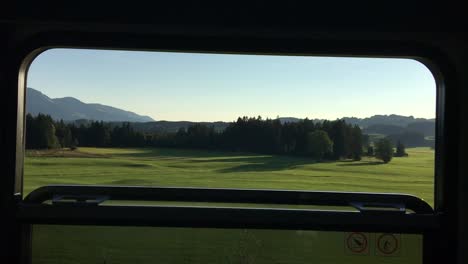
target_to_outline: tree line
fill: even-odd
[[[62,121],[54,121],[49,115],[39,114],[35,117],[27,113],[26,120],[26,149],[34,149],[75,148],[79,146],[98,147],[144,147],[147,143],[143,134],[134,130],[129,123],[123,123],[119,126],[112,126],[108,123],[100,121],[94,121],[87,124],[76,125],[73,123],[66,123]]]
[[[216,132],[214,128],[200,124],[190,125],[187,129],[181,128],[175,133],[156,133],[151,135],[151,141],[154,146],[163,147],[180,147],[214,149],[272,154],[311,156],[317,159],[333,159],[350,158],[360,160],[363,152],[363,143],[364,139],[360,127],[350,125],[342,120],[317,122],[307,119],[296,122],[282,124],[279,119],[263,119],[259,117],[239,117],[236,121],[231,123],[222,132]]]
[[[54,121],[50,116],[42,114],[35,116],[28,114],[26,118],[26,149],[41,149],[65,147],[70,148],[75,148],[79,146],[106,147],[164,147],[210,149],[275,154],[309,156],[318,160],[325,159],[348,159],[360,160],[363,154],[364,146],[368,144],[368,139],[357,125],[351,125],[342,120],[315,122],[306,118],[297,122],[281,123],[279,119],[263,119],[259,117],[239,117],[236,121],[229,124],[227,128],[222,131],[216,131],[214,127],[203,124],[195,124],[185,128],[181,128],[176,132],[165,132],[143,133],[135,130],[130,123],[124,123],[117,125],[99,121],[78,125],[61,121]]]

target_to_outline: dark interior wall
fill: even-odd
[[[458,100],[458,105],[460,106],[458,118],[452,122],[458,124],[458,128],[455,124],[453,130],[458,129],[459,133],[457,139],[458,143],[460,147],[457,154],[459,162],[458,167],[458,172],[457,176],[446,175],[449,177],[456,177],[458,181],[457,189],[451,191],[458,193],[458,207],[453,209],[458,211],[457,217],[458,223],[458,230],[454,230],[458,235],[457,239],[460,243],[458,249],[458,257],[459,263],[466,262],[468,258],[468,176],[467,156],[468,142],[467,138],[468,132],[468,126],[467,122],[468,118],[468,106],[467,102],[468,96],[468,42],[463,42],[465,44],[452,48],[452,53],[453,59],[456,69],[456,74],[459,80],[459,89],[456,93]]]
[[[0,252],[0,258],[4,261],[14,263],[18,255],[19,238],[18,234],[19,230],[19,226],[15,218],[15,202],[14,190],[15,180],[16,146],[15,142],[16,136],[16,114],[17,85],[17,69],[11,59],[11,46],[8,39],[12,34],[12,28],[4,27],[3,24],[0,28],[0,33],[2,37],[0,44],[0,84],[2,96],[1,97],[0,111],[3,113],[2,124],[0,128],[0,141],[3,157],[0,161],[1,166],[0,179],[0,201],[1,221],[0,232],[5,235],[0,236],[0,244],[5,246]]]
[[[446,111],[444,115],[444,132],[445,148],[438,151],[442,159],[446,161],[440,172],[445,175],[438,199],[440,208],[444,213],[442,224],[445,229],[446,254],[458,257],[458,263],[465,263],[468,258],[468,187],[466,155],[468,129],[466,123],[468,112],[468,106],[465,102],[468,97],[468,42],[465,32],[459,31],[465,16],[454,10],[448,19],[440,14],[444,8],[411,4],[360,7],[351,5],[338,10],[324,5],[299,6],[293,2],[276,6],[267,2],[257,2],[246,5],[224,3],[220,6],[212,5],[191,4],[147,6],[140,5],[124,6],[116,4],[112,6],[84,1],[73,3],[66,1],[54,4],[46,4],[35,1],[19,1],[0,9],[0,87],[2,94],[0,108],[5,117],[0,132],[1,148],[7,157],[1,160],[2,170],[0,174],[0,207],[2,218],[7,224],[0,227],[6,236],[0,236],[0,243],[12,247],[2,250],[0,257],[14,256],[19,242],[17,232],[19,227],[14,217],[15,201],[14,193],[18,191],[18,182],[15,188],[14,175],[21,174],[21,168],[14,165],[21,162],[21,155],[16,155],[21,143],[17,120],[18,108],[18,74],[22,58],[36,47],[49,43],[60,45],[79,43],[84,46],[107,47],[118,45],[123,48],[164,49],[179,49],[225,51],[300,53],[314,53],[360,55],[388,54],[392,55],[413,54],[435,58],[442,71],[441,75],[445,82]]]
[[[216,2],[190,1],[170,1],[153,3],[145,2],[130,3],[126,1],[93,1],[87,0],[71,2],[67,1],[51,1],[41,2],[30,0],[6,2],[0,13],[0,18],[29,21],[76,22],[86,21],[92,23],[122,24],[178,25],[182,26],[193,25],[215,25],[219,27],[264,27],[268,28],[287,27],[301,28],[317,30],[324,29],[339,29],[349,31],[363,29],[382,31],[400,29],[414,31],[447,31],[443,24],[454,24],[464,19],[460,12],[461,4],[439,4],[402,1],[398,0],[387,2],[364,2],[326,1],[305,3],[305,1],[287,1],[277,2],[256,0],[247,2],[231,1]],[[444,12],[450,12],[450,16],[444,16]]]

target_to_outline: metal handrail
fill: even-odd
[[[279,190],[249,189],[205,188],[171,187],[109,186],[67,185],[51,185],[41,187],[31,192],[23,201],[25,204],[41,204],[58,196],[66,196],[70,197],[77,196],[90,196],[88,197],[105,196],[109,200],[150,201],[174,201],[197,202],[230,203],[271,204],[334,206],[352,206],[357,203],[370,206],[374,205],[393,207],[397,206],[412,210],[415,214],[434,214],[432,207],[421,199],[413,195],[390,193],[341,192],[311,191]]]

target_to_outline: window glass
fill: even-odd
[[[51,49],[38,56],[29,68],[26,104],[26,153],[24,175],[25,195],[41,186],[52,184],[69,184],[249,188],[406,193],[416,195],[432,205],[434,188],[435,98],[436,89],[433,76],[423,64],[409,59],[212,54],[71,49]]]
[[[315,231],[305,230],[211,229],[136,227],[82,226],[68,226],[34,225],[32,241],[32,264],[47,263],[84,263],[312,263],[382,263],[415,264],[422,263],[422,235],[381,233]]]

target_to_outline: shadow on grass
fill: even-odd
[[[318,163],[310,158],[302,157],[260,154],[250,153],[204,150],[161,148],[143,148],[141,149],[135,149],[135,152],[127,153],[120,153],[112,154],[112,156],[117,157],[148,158],[182,159],[186,162],[193,163],[239,163],[237,164],[227,165],[229,167],[216,170],[220,173],[247,172],[259,172],[278,171],[292,169],[305,165]],[[358,162],[348,160],[338,162],[337,166],[358,166],[379,165],[384,163],[376,161],[362,162]],[[334,163],[337,161],[322,161],[319,163]],[[314,170],[325,170],[320,168],[314,168]]]
[[[152,165],[148,164],[132,163],[130,164],[124,164],[120,165],[123,167],[134,168],[149,168],[153,167]]]
[[[315,161],[309,158],[286,156],[269,155],[252,153],[220,151],[183,149],[159,148],[144,148],[140,149],[137,149],[133,152],[110,154],[114,157],[118,157],[122,158],[129,157],[138,159],[139,158],[181,159],[186,163],[239,163],[238,165],[234,164],[232,167],[220,169],[216,172],[224,173],[237,172],[274,171],[290,169],[303,165],[316,163]]]
[[[316,163],[316,162],[310,159],[302,158],[298,157],[276,156],[252,156],[244,158],[242,157],[231,158],[204,160],[204,162],[241,163],[237,165],[230,167],[217,170],[217,172],[223,173],[242,172],[252,172],[275,171],[279,171],[284,170],[293,169],[299,166]]]
[[[385,164],[385,163],[378,161],[359,162],[352,161],[343,161],[336,165],[338,166],[362,166],[377,165],[381,165]]]
[[[233,152],[210,150],[183,149],[170,148],[138,148],[134,152],[120,153],[112,153],[111,156],[116,157],[121,157],[144,158],[209,158],[230,157],[248,155],[260,155],[258,154],[245,153],[237,152]]]

